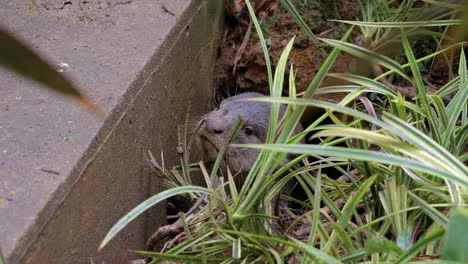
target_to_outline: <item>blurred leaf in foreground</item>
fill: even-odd
[[[450,218],[442,250],[442,259],[446,260],[459,261],[464,263],[468,263],[468,237],[466,234],[466,228],[468,225],[468,209],[459,209],[452,214]]]
[[[99,111],[90,100],[86,97],[68,80],[53,67],[26,45],[22,43],[4,29],[0,28],[0,67],[4,67],[9,70],[17,73],[23,77],[34,81],[43,85],[48,88],[77,100],[82,104],[94,111],[100,112]]]
[[[3,256],[3,254],[0,246],[0,264],[6,264],[5,260]]]

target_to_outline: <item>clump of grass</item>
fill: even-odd
[[[426,92],[418,64],[443,52],[443,49],[421,58],[415,58],[408,35],[408,30],[403,27],[400,32],[403,51],[408,63],[403,65],[386,56],[348,42],[352,27],[348,30],[341,40],[321,40],[334,47],[302,98],[296,98],[294,74],[285,75],[289,55],[294,43],[293,38],[284,50],[273,75],[266,43],[249,1],[247,5],[260,38],[265,57],[270,84],[270,97],[249,99],[272,103],[268,135],[264,145],[230,145],[225,147],[248,147],[261,149],[259,156],[239,191],[230,172],[226,178],[218,177],[219,164],[222,160],[222,150],[211,174],[201,164],[188,164],[188,155],[184,154],[179,169],[167,170],[152,157],[152,163],[171,178],[166,178],[174,185],[190,184],[189,175],[195,170],[201,170],[207,187],[191,186],[178,186],[155,195],[135,208],[114,226],[101,244],[101,248],[134,218],[155,204],[172,196],[189,193],[200,201],[193,212],[181,214],[179,219],[180,235],[165,252],[138,251],[141,255],[151,258],[151,263],[162,263],[167,260],[183,262],[212,263],[405,263],[419,259],[441,258],[441,264],[450,261],[461,263],[468,261],[463,244],[468,215],[466,209],[468,197],[468,170],[464,163],[468,158],[466,153],[468,133],[468,77],[465,53],[461,48],[458,75],[434,94],[430,95]],[[340,51],[370,59],[385,68],[386,72],[374,79],[350,74],[328,74]],[[275,208],[276,197],[294,200],[281,194],[281,189],[290,179],[295,179],[307,195],[306,201],[295,201],[302,205],[300,214],[286,207],[280,215]],[[378,80],[391,74],[398,75],[408,80],[418,92],[415,100],[405,99],[403,95]],[[310,106],[323,108],[326,112],[299,135],[292,135],[305,108]],[[348,92],[347,96],[337,104],[311,99],[314,93],[339,92]],[[351,85],[321,88],[320,86],[327,74],[348,81]],[[322,142],[316,145],[297,144],[311,131]],[[337,180],[328,178],[321,170],[333,166],[344,175]],[[369,93],[379,93],[382,99],[381,105],[375,106],[364,96]],[[300,155],[284,165],[284,157],[291,152]],[[283,83],[288,80],[289,97],[282,97]],[[279,116],[279,104],[288,104],[285,116]],[[240,120],[231,133],[232,138],[243,124]],[[443,97],[448,94],[454,94],[450,103],[444,103]],[[334,124],[323,124],[325,118],[333,120]],[[365,111],[358,105],[359,100],[364,105]],[[308,162],[307,157],[313,157],[316,161]],[[298,163],[305,158],[304,166]],[[294,73],[292,64],[289,72]]]

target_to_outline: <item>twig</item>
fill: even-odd
[[[309,210],[311,211],[306,212],[294,220],[288,228],[284,233],[284,235],[287,235],[299,221],[301,218],[310,216],[312,214],[313,210]],[[329,215],[331,211],[329,207],[327,206],[325,206],[319,209],[321,214],[329,221],[332,222],[334,222],[330,215]],[[334,201],[335,206],[339,208],[341,208],[346,202],[347,201],[343,198],[337,199],[339,200]],[[309,230],[310,232],[310,228],[309,226]],[[352,192],[351,195],[353,194]]]
[[[60,173],[56,171],[51,169],[41,168],[40,170],[44,172],[52,174],[59,175]]]
[[[168,13],[174,16],[176,16],[176,14],[172,12],[168,9],[167,8],[162,2],[161,5],[161,6],[164,12]]]
[[[167,240],[168,237],[173,236],[182,232],[183,230],[183,224],[181,220],[180,219],[170,225],[166,225],[160,228],[155,232],[151,235],[146,244],[146,250],[147,250],[151,252],[158,242],[162,241]],[[192,214],[206,197],[206,193],[203,193],[197,200],[193,206],[187,211],[186,216],[188,216]]]
[[[317,37],[322,37],[327,34],[331,32],[335,31],[340,27],[336,26],[338,27],[334,27],[324,31],[317,35]]]
[[[377,115],[371,101],[366,97],[364,96],[359,96],[359,98],[364,105],[367,111],[372,117],[377,118]]]
[[[175,243],[177,241],[182,238],[182,237],[186,235],[184,234],[186,233],[182,232],[178,234],[172,239],[171,239],[165,243],[162,249],[161,248],[161,252],[163,252],[167,249],[172,247]]]
[[[251,35],[252,27],[253,23],[251,19],[250,21],[247,30],[244,36],[244,38],[235,55],[234,61],[233,65],[234,63],[232,74],[234,75],[237,69],[237,65],[241,58],[243,53],[244,52]]]
[[[168,238],[180,233],[183,231],[183,226],[182,221],[179,220],[174,223],[170,225],[166,225],[161,227],[155,232],[151,235],[146,244],[146,250],[149,251],[153,251],[158,242],[160,242],[168,240]]]
[[[380,79],[381,82],[390,88],[394,90],[398,91],[408,98],[414,98],[416,95],[416,88],[412,86],[399,86],[392,84],[391,84],[385,77]],[[373,68],[374,73],[378,76],[383,74],[383,72],[379,64],[374,64],[372,68]],[[429,86],[425,87],[428,93],[432,94],[436,92],[436,90]]]

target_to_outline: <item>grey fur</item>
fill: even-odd
[[[244,122],[244,126],[232,143],[241,144],[261,144],[265,142],[269,121],[271,104],[266,102],[244,101],[240,101],[240,99],[259,97],[265,96],[254,92],[247,92],[223,100],[217,109],[205,115],[203,118],[201,127],[197,135],[197,142],[205,161],[211,162],[215,160],[218,154],[218,151],[224,143],[228,134],[237,118],[241,118]],[[243,148],[228,148],[225,156],[225,160],[232,172],[249,172],[259,153],[260,150]],[[281,105],[280,110],[280,116],[283,115],[286,109],[286,105]],[[299,125],[294,133],[298,133],[302,131],[302,126]]]

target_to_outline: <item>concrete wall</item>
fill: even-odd
[[[9,263],[124,263],[135,257],[126,249],[142,249],[148,235],[165,221],[165,209],[161,206],[140,217],[120,234],[102,252],[96,253],[97,246],[112,225],[129,210],[161,188],[159,179],[151,174],[143,156],[149,148],[156,154],[164,150],[167,163],[174,164],[177,141],[177,126],[183,124],[189,105],[194,116],[208,109],[212,93],[211,84],[215,52],[222,26],[223,1],[201,0],[65,1],[42,0],[37,1],[0,1],[0,25],[16,33],[56,63],[65,62],[70,65],[65,70],[90,97],[107,112],[105,119],[98,118],[52,93],[38,89],[32,84],[5,71],[0,71],[0,148],[0,244]]]

